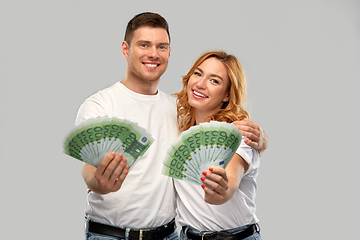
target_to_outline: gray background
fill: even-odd
[[[73,127],[78,107],[88,96],[122,79],[124,75],[125,63],[120,48],[127,22],[136,14],[145,11],[158,12],[169,21],[172,40],[172,51],[168,69],[161,80],[160,89],[170,94],[180,90],[180,81],[200,54],[208,50],[224,50],[237,56],[245,70],[248,81],[248,102],[246,107],[254,121],[260,124],[270,137],[269,149],[264,153],[258,181],[257,210],[264,239],[347,239],[357,235],[359,210],[358,174],[359,158],[357,151],[359,144],[359,99],[358,94],[360,75],[360,2],[356,0],[242,1],[119,1],[68,0],[56,1],[1,1],[0,14],[1,144],[1,196],[2,236],[13,234],[12,240],[31,236],[40,239],[83,239],[83,213],[86,200],[86,189],[80,173],[81,163],[62,153],[61,142],[66,133]]]

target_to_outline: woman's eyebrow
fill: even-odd
[[[222,77],[219,77],[221,76],[214,74],[212,74],[209,76],[218,78],[223,81]],[[203,75],[203,71],[200,67],[196,67],[195,70],[197,70],[201,72]]]
[[[196,67],[195,70],[197,70],[201,72],[202,73],[203,73],[202,69],[198,67]]]
[[[222,80],[223,81],[222,77],[220,77],[220,76],[215,74],[211,74],[210,76],[218,78]]]

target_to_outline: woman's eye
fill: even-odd
[[[219,81],[215,79],[213,79],[210,80],[212,83],[219,84]]]
[[[198,72],[194,72],[194,76],[195,75],[200,77],[201,75],[202,74]]]

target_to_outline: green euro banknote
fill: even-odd
[[[103,117],[91,118],[74,127],[66,136],[63,142],[63,149],[64,153],[74,158],[89,164],[95,167],[97,167],[103,158],[112,151],[118,153],[122,153],[127,160],[127,164],[131,169],[139,158],[144,154],[154,141],[150,134],[136,123],[125,119],[113,118],[105,116]]]
[[[218,166],[226,168],[232,157],[235,153],[241,142],[242,136],[239,130],[235,126],[235,125],[224,122],[210,121],[211,122],[204,123],[194,126],[183,132],[180,135],[172,144],[170,148],[168,149],[166,158],[163,162],[163,167],[162,174],[167,176],[201,185],[202,183],[200,177],[202,176],[202,172],[210,167]]]

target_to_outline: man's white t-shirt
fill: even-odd
[[[144,95],[136,93],[128,89],[122,83],[119,82],[107,88],[96,93],[84,101],[79,110],[77,115],[76,124],[90,118],[101,116],[117,117],[123,119],[127,119],[137,123],[148,131],[155,140],[154,142],[143,156],[137,160],[136,164],[128,174],[119,191],[105,195],[101,195],[91,192],[88,195],[88,202],[85,211],[86,216],[92,220],[103,223],[122,227],[139,228],[145,228],[158,227],[171,221],[175,216],[175,194],[172,179],[161,174],[163,163],[167,151],[172,143],[178,135],[178,128],[176,118],[176,104],[174,98],[160,91],[155,95]]]

